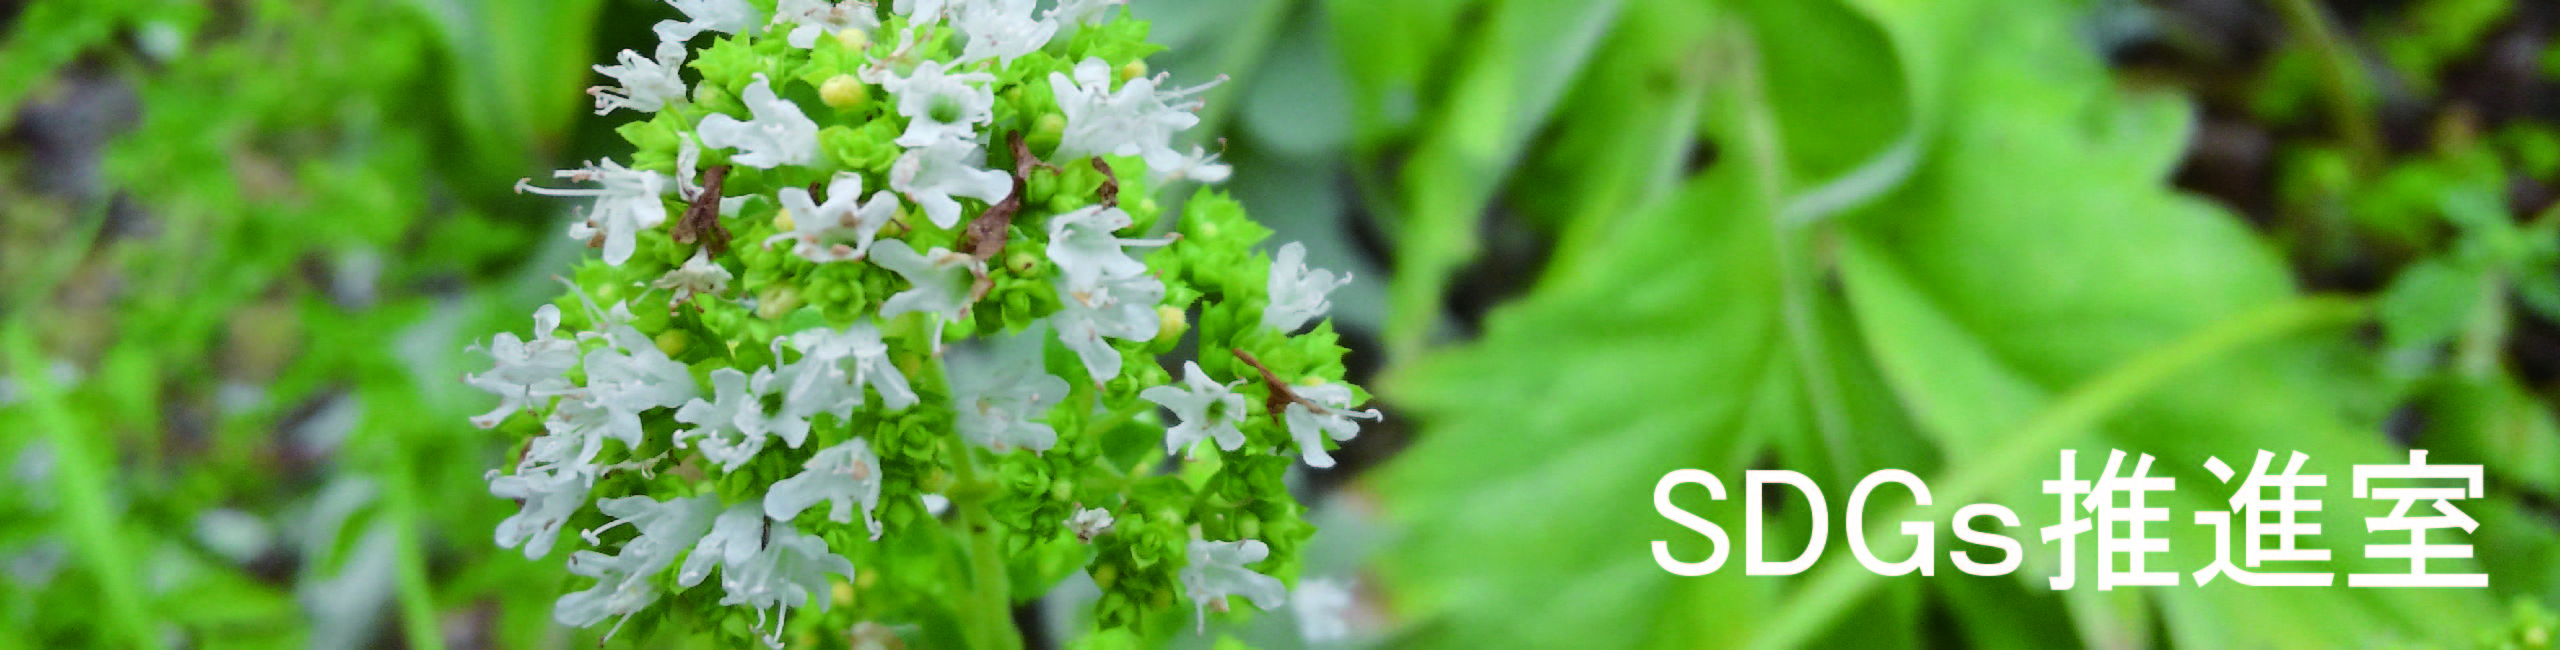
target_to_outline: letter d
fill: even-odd
[[[1802,473],[1786,470],[1752,470],[1746,472],[1746,575],[1797,575],[1809,569],[1819,556],[1827,539],[1827,505],[1818,487]],[[1813,523],[1809,542],[1805,550],[1795,559],[1782,562],[1765,561],[1761,535],[1764,504],[1763,487],[1773,483],[1796,486],[1807,498]]]

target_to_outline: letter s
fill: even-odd
[[[1651,547],[1656,563],[1670,573],[1681,576],[1698,576],[1713,573],[1725,563],[1730,540],[1719,526],[1678,507],[1671,500],[1671,492],[1678,484],[1693,483],[1705,486],[1712,500],[1724,500],[1726,496],[1717,478],[1711,472],[1695,469],[1680,469],[1667,473],[1657,484],[1652,498],[1658,514],[1673,522],[1704,535],[1714,544],[1714,551],[1706,560],[1699,562],[1682,562],[1672,557],[1668,541],[1654,540]]]

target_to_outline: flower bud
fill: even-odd
[[[1134,60],[1117,69],[1117,82],[1124,83],[1146,75],[1150,70],[1143,60]]]
[[[759,297],[756,312],[758,317],[767,320],[779,320],[784,316],[798,309],[803,303],[802,297],[796,287],[786,285],[773,288],[765,292]]]
[[[821,99],[827,106],[841,111],[850,110],[861,107],[869,101],[869,90],[867,85],[852,75],[840,74],[825,81],[820,88]]]
[[[1156,338],[1150,342],[1153,347],[1169,348],[1179,342],[1188,330],[1187,314],[1184,310],[1170,305],[1159,305],[1156,310],[1161,323]]]
[[[689,346],[690,337],[683,329],[668,330],[656,337],[654,341],[659,350],[670,357],[679,357]]]
[[[1062,142],[1064,130],[1067,126],[1065,117],[1061,114],[1052,112],[1043,114],[1034,122],[1026,139],[1026,144],[1035,152],[1053,152]]]
[[[872,39],[867,31],[859,28],[849,28],[836,32],[835,36],[838,42],[846,48],[852,50],[864,50],[870,47],[872,43]]]

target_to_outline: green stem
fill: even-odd
[[[102,632],[123,637],[122,646],[136,648],[158,648],[163,644],[148,616],[141,584],[133,569],[140,564],[127,550],[121,528],[107,496],[110,466],[109,452],[95,447],[111,440],[107,432],[85,426],[61,404],[59,392],[44,372],[29,320],[16,319],[6,329],[7,355],[23,397],[22,404],[33,428],[43,432],[56,457],[52,479],[59,498],[57,514],[65,518],[77,557],[97,580],[109,629]]]
[[[1943,519],[1952,511],[2024,476],[2040,457],[2047,459],[2075,435],[2104,422],[2110,415],[2177,376],[2251,345],[2306,330],[2357,322],[2368,315],[2369,305],[2363,301],[2323,297],[2304,297],[2218,322],[2175,342],[2151,350],[2075,388],[2016,429],[1990,439],[2011,441],[1983,460],[1931,483],[1943,486],[1929,506],[1904,507],[1886,521],[1921,521]],[[1853,564],[1836,564],[1824,567],[1769,620],[1748,646],[1759,650],[1804,646],[1867,594],[1882,576]],[[1876,555],[1889,558],[1908,551],[1917,541],[1897,533],[1884,532],[1868,540]]]
[[[395,525],[395,551],[397,567],[397,593],[402,614],[401,623],[408,647],[420,650],[442,650],[446,647],[438,625],[438,613],[429,577],[420,532],[422,514],[418,506],[417,481],[407,445],[408,436],[401,436],[393,440],[393,448],[386,450],[382,471],[386,485],[386,506]]]
[[[1011,602],[1004,555],[997,539],[998,531],[985,506],[986,492],[954,493],[953,502],[961,535],[968,540],[967,551],[970,568],[971,597],[963,608],[964,633],[972,649],[1019,650],[1023,642],[1011,619]],[[976,461],[968,444],[955,435],[946,439],[961,485],[978,484]]]
[[[2371,85],[2364,75],[2362,61],[2313,0],[2269,0],[2285,21],[2291,34],[2307,43],[2316,58],[2324,97],[2341,136],[2354,154],[2360,173],[2371,173],[2384,158],[2378,129],[2362,92]]]

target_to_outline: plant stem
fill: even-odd
[[[59,391],[43,371],[30,320],[14,318],[5,329],[7,357],[25,400],[22,404],[33,428],[43,432],[54,453],[53,486],[60,498],[57,513],[65,519],[75,554],[97,582],[102,598],[110,634],[121,636],[127,648],[162,648],[157,626],[149,624],[141,584],[133,569],[140,564],[127,551],[107,495],[112,460],[95,446],[112,440],[107,432],[83,426],[62,404]]]
[[[960,515],[956,520],[967,543],[972,596],[963,607],[964,634],[971,648],[982,650],[1018,650],[1024,646],[1019,631],[1012,622],[1010,593],[1003,552],[998,543],[997,530],[985,507],[986,491],[953,494],[953,506]],[[968,444],[955,435],[946,439],[960,484],[978,484],[976,461]]]
[[[2363,73],[2363,62],[2312,0],[2270,0],[2294,37],[2302,40],[2312,49],[2331,116],[2340,135],[2354,154],[2359,173],[2369,174],[2375,170],[2384,158],[2379,131],[2362,91],[2372,86]]]
[[[2329,297],[2306,297],[2228,318],[2166,345],[2146,352],[2069,391],[2016,429],[1991,439],[2011,441],[1984,460],[1932,483],[1946,486],[1927,507],[1905,507],[1884,521],[1917,521],[1943,519],[1956,508],[1978,499],[2027,472],[2037,458],[2047,458],[2076,435],[2103,423],[2110,415],[2172,379],[2233,352],[2261,342],[2317,328],[2358,322],[2368,315],[2371,305],[2362,301]],[[1770,619],[1748,646],[1759,650],[1804,646],[1867,594],[1882,576],[1853,563],[1825,566]],[[1916,543],[1912,538],[1891,532],[1868,541],[1876,556],[1895,557]]]

